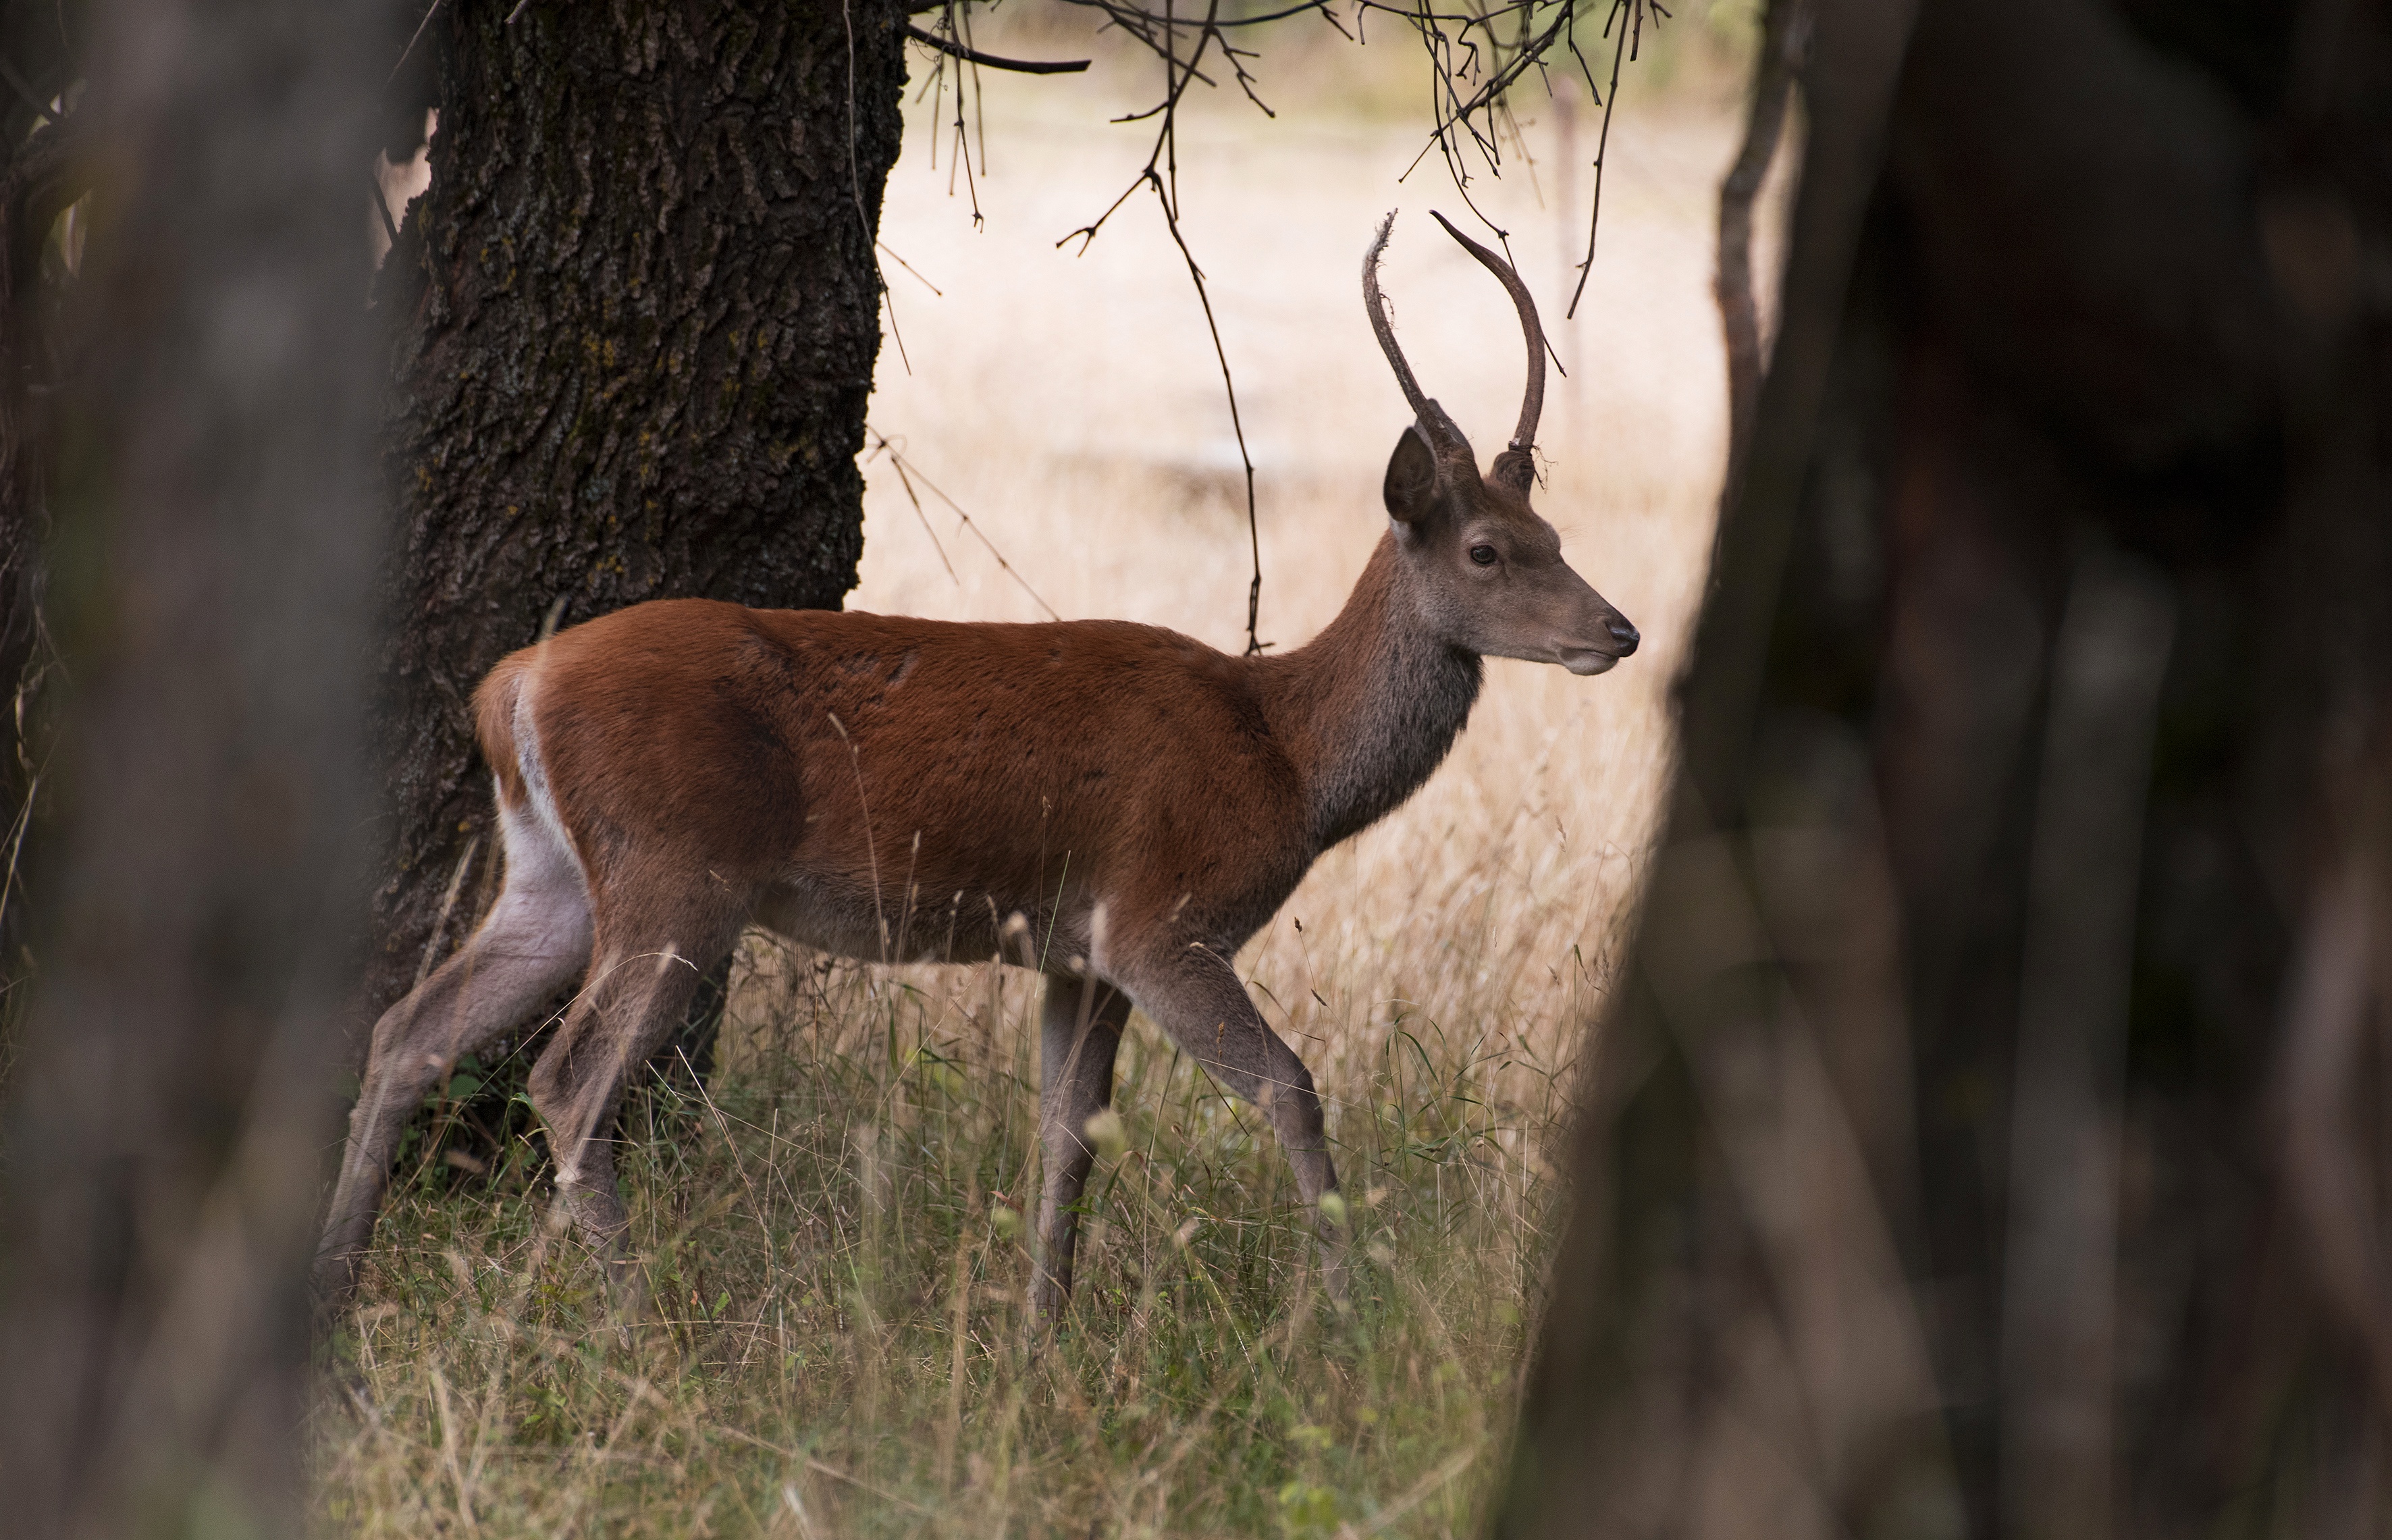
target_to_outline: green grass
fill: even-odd
[[[354,1325],[338,1337],[311,1431],[318,1520],[342,1533],[922,1535],[1452,1534],[1476,1526],[1500,1465],[1547,1233],[1543,1146],[1561,1110],[1560,1066],[1533,1060],[1517,1037],[1428,1020],[1387,1001],[1303,1014],[1289,1025],[1339,1045],[1317,1054],[1355,1233],[1349,1310],[1326,1302],[1291,1177],[1268,1130],[1138,1019],[1124,1042],[1117,1096],[1128,1146],[1090,1181],[1073,1314],[1050,1342],[1032,1340],[1024,1220],[1037,1188],[1034,981],[966,970],[883,971],[799,961],[758,944],[744,957],[722,1067],[704,1093],[656,1082],[633,1100],[618,1158],[654,1302],[628,1331],[609,1323],[595,1264],[546,1225],[547,1184],[536,1145],[519,1138],[488,1181],[418,1156],[393,1192]]]

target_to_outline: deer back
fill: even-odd
[[[655,602],[590,621],[506,660],[484,689],[483,737],[506,800],[526,802],[543,781],[594,889],[662,861],[744,888],[794,887],[807,899],[922,933],[891,939],[894,951],[938,950],[957,907],[959,933],[978,939],[990,915],[1037,917],[1101,901],[1125,920],[1177,910],[1199,923],[1276,905],[1310,862],[1303,779],[1267,716],[1253,671],[1175,632],[1108,620],[1025,625],[945,622],[852,612],[753,610],[708,600]]]

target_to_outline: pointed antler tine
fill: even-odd
[[[1462,246],[1501,281],[1514,303],[1526,338],[1528,352],[1528,376],[1518,424],[1508,447],[1524,454],[1532,447],[1540,414],[1545,383],[1546,344],[1533,299],[1527,286],[1511,265],[1494,252],[1466,235],[1440,214],[1432,210],[1433,217]]]
[[[1366,307],[1375,335],[1415,416],[1426,420],[1430,414],[1430,404],[1416,381],[1395,337],[1387,317],[1378,278],[1379,263],[1391,236],[1396,211],[1390,211],[1379,224],[1373,240],[1367,252],[1362,269],[1362,285]]]

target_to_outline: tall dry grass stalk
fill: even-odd
[[[1545,510],[1577,567],[1644,628],[1645,649],[1600,680],[1502,662],[1447,767],[1398,816],[1325,858],[1242,962],[1266,1014],[1314,1066],[1356,1220],[1354,1310],[1323,1306],[1292,1181],[1267,1129],[1140,1021],[1124,1043],[1118,1098],[1126,1146],[1092,1181],[1073,1317],[1050,1348],[1033,1347],[1022,1214],[1035,1194],[1035,981],[994,969],[868,969],[751,941],[739,964],[720,1071],[706,1092],[650,1089],[627,1117],[621,1175],[655,1289],[655,1320],[620,1335],[604,1322],[594,1267],[547,1230],[530,1148],[470,1191],[433,1166],[401,1181],[315,1432],[322,1518],[355,1533],[1449,1534],[1472,1527],[1507,1427],[1554,1196],[1545,1155],[1639,871],[1669,756],[1665,698],[1697,594],[1724,430],[1708,221],[1732,133],[1727,112],[1677,97],[1616,124],[1602,255],[1580,321],[1558,317],[1573,229],[1555,229],[1553,124],[1523,127],[1543,164],[1473,189],[1513,239],[1570,374],[1547,405]],[[1131,211],[1083,258],[1054,250],[1143,159],[1130,137],[1096,130],[1106,83],[1079,100],[1047,82],[992,96],[975,231],[952,150],[918,125],[889,191],[884,240],[944,295],[890,266],[906,361],[887,349],[872,419],[1057,610],[1166,624],[1235,650],[1248,581],[1242,477],[1201,316],[1156,221]],[[1395,182],[1419,143],[1406,126],[1320,108],[1268,124],[1205,108],[1183,129],[1182,184],[1260,466],[1265,637],[1292,647],[1333,615],[1383,526],[1377,479],[1405,414],[1361,314],[1358,264],[1377,214],[1405,206],[1386,279],[1406,347],[1426,385],[1489,449],[1518,401],[1519,342],[1502,294],[1425,218],[1432,198]],[[871,465],[861,608],[1033,620],[1042,608],[925,486],[918,515],[886,455]]]

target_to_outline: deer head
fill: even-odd
[[[1528,345],[1528,380],[1516,430],[1483,476],[1470,444],[1436,400],[1424,397],[1402,354],[1387,320],[1376,272],[1396,215],[1387,215],[1364,259],[1362,289],[1373,329],[1416,419],[1398,440],[1386,469],[1382,493],[1402,555],[1406,582],[1425,623],[1445,644],[1475,654],[1558,664],[1577,674],[1599,674],[1636,649],[1639,632],[1562,559],[1558,534],[1529,506],[1536,477],[1532,450],[1543,398],[1545,343],[1531,294],[1510,265],[1436,215],[1439,224],[1502,281],[1514,302]]]

